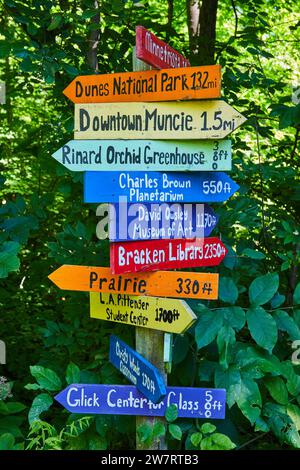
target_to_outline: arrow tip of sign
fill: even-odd
[[[66,389],[64,389],[54,396],[54,399],[59,403],[62,405],[63,405],[63,399],[65,392]]]
[[[75,80],[74,78],[71,83],[63,90],[63,94],[69,99],[73,102],[72,95],[71,91],[73,87],[73,83]]]
[[[60,267],[48,275],[48,279],[56,285],[59,286],[60,275],[60,271],[62,267]]]

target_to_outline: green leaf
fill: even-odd
[[[183,361],[186,357],[188,353],[190,345],[187,335],[176,335],[174,342],[173,351],[173,362],[174,364],[178,364]]]
[[[295,425],[293,421],[290,417],[285,411],[285,408],[271,403],[267,403],[264,407],[264,412],[268,417],[268,424],[273,432],[278,438],[281,442],[285,443],[299,449],[300,447],[300,437]]]
[[[9,433],[5,433],[0,436],[0,451],[8,450],[12,450],[14,446],[15,440],[14,436],[13,435]]]
[[[229,437],[223,434],[219,433],[216,433],[212,435],[203,439],[200,444],[201,450],[231,450],[235,448],[236,446],[230,439]]]
[[[282,378],[280,377],[267,377],[263,380],[271,396],[274,400],[280,404],[284,405],[288,403],[288,392],[285,384]]]
[[[251,284],[249,290],[249,298],[251,306],[259,306],[264,304],[271,300],[277,291],[279,286],[279,277],[277,273],[270,273],[259,277],[254,280]]]
[[[227,303],[234,304],[238,298],[239,293],[237,288],[232,278],[228,277],[220,277],[219,286],[219,299]]]
[[[27,390],[36,390],[34,391],[39,390],[44,388],[42,387],[38,384],[34,383],[32,384],[30,383],[24,386],[26,387],[23,387]]]
[[[299,430],[300,432],[300,409],[298,406],[291,403],[289,403],[287,407],[287,413],[292,420],[298,432]]]
[[[93,437],[89,439],[88,444],[88,450],[107,450],[108,446],[108,443],[106,439],[102,437],[97,435],[93,435]]]
[[[285,296],[280,294],[277,292],[274,296],[271,301],[271,307],[274,309],[279,307],[283,304],[285,300]]]
[[[11,415],[13,416],[8,416],[1,418],[0,419],[0,435],[5,433],[9,433],[13,435],[15,437],[23,437],[20,427],[24,421],[23,416],[15,416]]]
[[[296,287],[293,295],[293,299],[294,305],[300,305],[300,282],[299,282]]]
[[[157,439],[164,436],[166,432],[166,430],[164,424],[160,421],[156,421],[153,427],[152,434],[153,439]]]
[[[281,129],[294,125],[295,109],[295,107],[290,107],[289,109],[288,107],[284,113],[280,115],[279,128],[280,129]]]
[[[7,409],[7,413],[5,414],[12,414],[19,413],[25,409],[26,409],[26,405],[23,404],[19,402],[7,402],[6,405]]]
[[[98,14],[99,10],[97,9],[88,9],[83,12],[82,17],[84,19],[90,19]]]
[[[79,73],[77,68],[71,65],[64,63],[63,65],[63,69],[71,76],[77,76],[78,74]]]
[[[2,248],[0,252],[0,278],[6,278],[10,272],[18,270],[20,266],[20,262],[17,254],[19,251],[20,247],[19,243],[11,241],[3,242]]]
[[[75,384],[80,382],[80,371],[79,367],[75,364],[71,362],[68,366],[67,368],[66,375],[66,381],[68,385]]]
[[[243,374],[242,373],[242,378],[239,391],[236,398],[236,402],[238,406],[244,415],[251,422],[252,426],[256,421],[260,415],[261,411],[262,402],[260,392],[257,384],[255,381]]]
[[[210,434],[214,432],[215,432],[216,428],[216,426],[210,423],[204,423],[201,427],[200,429],[203,434]]]
[[[180,441],[182,437],[182,432],[181,428],[177,425],[173,424],[169,424],[169,426],[168,428],[170,433],[173,438]]]
[[[168,422],[172,422],[176,420],[178,416],[178,409],[176,405],[175,404],[171,404],[171,405],[167,407],[165,414],[165,417]]]
[[[267,373],[273,373],[281,374],[282,366],[280,362],[277,357],[255,347],[246,347],[237,352],[235,359],[236,364],[241,368],[250,367],[248,368],[257,369],[265,375]]]
[[[70,419],[69,420],[69,424],[65,427],[64,434],[70,437],[77,437],[81,435],[87,431],[90,427],[94,419],[92,416],[84,416],[78,419],[78,415],[71,415]]]
[[[33,401],[31,407],[29,411],[28,418],[29,423],[31,426],[33,422],[40,419],[40,415],[45,411],[47,411],[51,406],[53,402],[53,400],[51,396],[46,393],[42,393],[37,396]]]
[[[228,252],[224,259],[222,264],[227,268],[231,270],[232,270],[235,268],[236,268],[238,260],[237,256],[235,252],[230,246],[226,245]]]
[[[239,370],[236,366],[231,366],[226,370],[221,369],[223,368],[216,369],[215,374],[215,386],[218,388],[222,388],[226,389],[226,397],[227,403],[230,409],[234,405],[240,392],[241,384],[241,374]]]
[[[291,395],[296,396],[300,394],[300,375],[296,374],[293,366],[291,362],[286,362],[281,364],[281,370],[282,374],[287,381],[286,384],[288,391]]]
[[[257,344],[271,353],[277,341],[277,328],[276,323],[272,316],[268,313],[261,307],[257,307],[255,308],[250,308],[246,313],[248,327],[251,335]]]
[[[227,307],[219,310],[219,314],[223,314],[225,324],[227,323],[233,328],[238,331],[244,327],[246,320],[246,316],[244,311],[241,307],[235,306],[230,306],[232,307]]]
[[[263,420],[261,416],[259,416],[255,422],[255,426],[254,430],[255,432],[259,431],[264,432],[269,432],[270,429],[268,425],[264,419]]]
[[[300,330],[298,326],[292,317],[290,317],[288,313],[282,310],[279,310],[275,311],[273,316],[276,322],[278,330],[284,331],[288,333],[290,338],[292,341],[296,340],[300,340]]]
[[[222,367],[227,368],[229,363],[231,360],[230,349],[233,349],[231,348],[235,343],[236,339],[235,338],[235,333],[232,327],[228,325],[224,325],[220,330],[217,337],[217,342],[219,354],[219,362]]]
[[[260,260],[265,259],[265,254],[257,250],[249,249],[251,248],[247,248],[243,250],[242,255],[248,257],[252,259]]]
[[[211,343],[216,337],[223,324],[223,319],[222,315],[220,315],[218,311],[211,311],[207,309],[199,315],[197,324],[195,330],[195,337],[198,348],[199,349],[204,347]]]
[[[4,41],[0,41],[0,59],[8,57],[10,55],[11,47],[8,43]]]
[[[42,366],[36,365],[34,366],[30,366],[30,369],[31,373],[35,378],[40,386],[45,389],[51,391],[57,391],[61,389],[62,388],[62,384],[60,379],[56,373],[53,370],[45,368]]]
[[[193,446],[198,447],[201,441],[202,437],[202,436],[201,432],[199,432],[191,434],[190,438],[193,445]]]
[[[299,328],[300,328],[300,310],[298,309],[294,309],[293,314],[293,318]]]
[[[59,14],[55,14],[57,15],[54,15],[49,26],[48,25],[47,31],[51,31],[58,28],[62,24],[63,20],[63,16]]]

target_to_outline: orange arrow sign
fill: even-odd
[[[63,92],[69,99],[75,103],[94,103],[117,102],[167,101],[218,98],[221,96],[221,68],[218,64],[209,66],[187,67],[175,69],[166,69],[159,71],[154,70],[108,74],[90,75],[77,77],[65,88]]]
[[[174,271],[160,271],[144,273],[131,273],[124,275],[112,275],[109,267],[95,267],[71,265],[63,265],[47,277],[61,289],[112,293],[125,293],[131,295],[145,295],[162,297],[191,298],[214,300],[218,299],[218,283],[219,275],[215,273],[202,273]]]

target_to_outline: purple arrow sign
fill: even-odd
[[[109,360],[127,379],[135,385],[138,390],[150,400],[155,403],[159,402],[166,394],[166,389],[163,377],[157,368],[153,366],[150,362],[114,335],[110,335],[110,345]]]
[[[109,205],[109,238],[113,241],[128,241],[133,240],[168,239],[199,238],[208,237],[218,222],[218,218],[212,209],[206,204],[185,203],[187,204],[173,203],[156,204],[144,203],[146,204],[121,202]]]
[[[55,399],[71,413],[84,414],[104,414],[127,415],[152,416],[164,416],[166,410],[170,405],[175,404],[178,410],[178,417],[183,418],[225,419],[226,389],[195,388],[175,387],[167,387],[166,391],[166,395],[161,403],[155,404],[146,398],[133,386],[92,384],[72,384],[55,396]]]
[[[87,171],[84,175],[84,202],[88,203],[113,202],[120,202],[120,196],[127,197],[127,202],[142,203],[148,202],[155,203],[163,203],[170,202],[174,203],[191,202],[224,202],[240,188],[228,175],[222,172],[173,172],[169,173],[163,172],[132,172],[128,171],[120,172],[115,171],[107,172]]]

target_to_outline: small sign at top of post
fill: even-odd
[[[158,38],[152,33],[142,26],[136,26],[136,55],[138,59],[142,60],[152,66],[159,69],[168,68],[178,68],[191,66],[189,62],[185,57]]]

